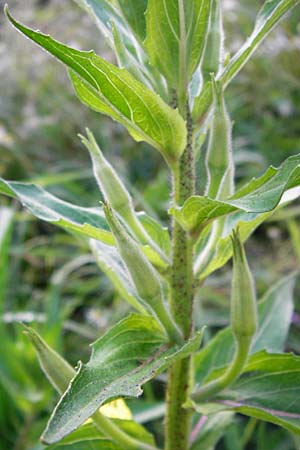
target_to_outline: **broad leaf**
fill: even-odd
[[[258,303],[258,311],[259,327],[252,346],[252,353],[265,349],[271,352],[280,352],[284,350],[284,346],[290,326],[293,309],[293,293],[295,282],[295,273],[281,280],[270,289]],[[235,350],[235,345],[230,326],[216,334],[206,347],[199,352],[195,357],[195,374],[197,383],[202,384],[211,372],[218,368],[223,367],[231,361]]]
[[[117,324],[102,337],[93,344],[93,350],[90,361],[86,365],[80,364],[77,372],[69,387],[57,405],[43,435],[43,440],[49,444],[55,443],[73,431],[84,422],[103,404],[119,397],[138,397],[142,392],[141,386],[167,367],[175,360],[185,357],[189,354],[198,350],[202,336],[202,332],[198,333],[195,337],[181,347],[177,345],[171,346],[166,342],[166,338],[156,321],[149,316],[131,315]]]
[[[234,384],[218,395],[208,405],[196,405],[198,411],[207,413],[215,411],[228,410],[238,412],[242,414],[279,425],[295,433],[300,434],[300,407],[299,403],[300,379],[300,357],[292,354],[269,354],[262,350],[251,357],[242,375]]]
[[[58,198],[41,188],[33,184],[6,181],[0,178],[0,193],[19,199],[23,205],[35,216],[43,220],[62,227],[69,231],[78,233],[80,235],[100,240],[112,245],[114,241],[107,224],[103,213],[100,208],[85,208],[74,205],[64,201]]]
[[[169,164],[174,164],[184,149],[186,142],[186,129],[184,121],[179,113],[162,101],[160,97],[148,89],[133,77],[127,70],[118,68],[104,60],[92,51],[86,52],[77,50],[62,44],[48,36],[30,29],[19,23],[10,16],[6,9],[8,18],[17,29],[46,50],[67,66],[70,70],[70,74],[76,93],[83,102],[93,109],[104,114],[108,115],[125,126],[136,141],[145,141],[160,151]]]
[[[265,38],[268,34],[279,22],[285,14],[299,3],[299,0],[266,0],[259,12],[252,33],[241,48],[232,58],[219,77],[224,85],[227,85],[238,73],[246,63],[259,45]],[[193,114],[194,118],[197,119],[203,116],[209,108],[212,102],[212,89],[211,82],[207,82],[204,86],[201,93],[195,100]]]
[[[145,314],[146,310],[138,299],[139,297],[133,283],[130,275],[118,252],[116,248],[95,240],[91,240],[90,244],[98,265],[101,269],[111,281],[119,294],[125,300],[137,310]]]
[[[226,429],[231,423],[235,414],[231,412],[221,412],[208,417],[202,416],[200,420],[201,427],[198,432],[197,424],[191,434],[191,439],[193,443],[190,450],[214,450],[217,443],[223,435]]]
[[[169,0],[149,0],[146,14],[147,36],[145,43],[149,54],[151,63],[161,71],[172,87],[177,87],[180,81],[186,77],[188,82],[190,80],[199,63],[204,45],[210,10],[210,0],[181,0],[177,1]],[[181,74],[183,70],[187,73],[185,75]]]
[[[170,210],[178,221],[187,231],[196,232],[200,230],[213,220],[222,216],[227,215],[238,210],[248,213],[253,213],[249,217],[253,220],[256,214],[272,211],[279,203],[285,191],[300,184],[300,155],[290,156],[278,169],[271,167],[260,177],[252,180],[233,195],[229,199],[222,201],[215,200],[207,197],[193,196],[188,199],[181,208],[177,207]]]
[[[108,438],[101,434],[96,425],[89,421],[76,430],[57,444],[52,445],[47,448],[50,450],[113,450],[124,450],[120,446]],[[154,445],[154,440],[151,434],[146,431],[142,426],[132,421],[126,420],[114,420],[115,424],[129,435],[151,445]]]

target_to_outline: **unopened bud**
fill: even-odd
[[[139,296],[142,301],[154,314],[161,323],[170,337],[174,340],[178,342],[182,340],[180,333],[175,324],[172,320],[169,313],[165,310],[162,285],[158,274],[152,266],[138,244],[127,232],[123,226],[119,221],[110,207],[104,204],[104,210],[107,221],[114,236],[120,254],[130,274]]]
[[[203,79],[205,81],[210,81],[210,74],[213,73],[217,76],[218,73],[222,65],[223,49],[224,36],[222,18],[221,4],[220,0],[212,0],[209,26],[206,40],[206,44],[202,62],[201,67]]]
[[[87,138],[80,135],[82,141],[89,151],[92,161],[94,175],[104,199],[119,213],[121,217],[128,215],[133,208],[131,198],[123,183],[109,162],[105,158],[98,145],[91,131],[87,129]]]
[[[231,305],[231,326],[233,333],[238,340],[244,337],[252,337],[255,333],[257,329],[257,307],[254,281],[246,257],[243,245],[238,232],[233,231],[232,237],[233,255],[233,271],[232,282]]]
[[[133,233],[141,243],[150,245],[160,256],[164,262],[168,262],[168,259],[159,246],[152,240],[137,218],[133,205],[131,197],[119,176],[109,162],[105,158],[98,145],[91,131],[87,129],[87,138],[80,135],[82,141],[89,151],[92,161],[94,175],[101,192],[104,198],[105,202],[109,203],[114,210],[117,211]]]
[[[41,367],[46,376],[55,389],[61,394],[64,393],[74,375],[75,375],[75,371],[67,361],[65,360],[45,342],[37,332],[31,328],[24,325],[25,329],[24,333],[27,335],[30,341],[34,347]]]
[[[213,95],[214,99],[212,120],[210,132],[210,137],[207,152],[206,162],[208,173],[208,184],[206,194],[211,198],[225,199],[233,193],[233,187],[234,167],[232,155],[231,122],[227,110],[224,99],[223,87],[220,81],[216,81],[212,76]]]

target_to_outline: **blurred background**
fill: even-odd
[[[1,197],[0,205],[0,450],[42,450],[39,437],[57,397],[38,367],[33,351],[23,335],[19,322],[33,323],[47,341],[66,356],[71,363],[88,360],[90,343],[113,323],[127,313],[128,308],[95,264],[84,242],[49,224],[37,220],[23,209],[18,202]],[[97,206],[100,197],[92,175],[90,160],[77,135],[89,127],[94,133],[102,149],[127,184],[134,197],[137,208],[145,210],[164,223],[169,199],[170,180],[164,164],[158,152],[154,152],[145,144],[136,144],[122,127],[82,105],[75,96],[64,68],[43,51],[25,39],[8,24],[2,13],[4,2],[0,2],[0,176],[10,180],[30,181],[39,184],[59,197],[82,206]],[[233,138],[234,157],[237,164],[237,184],[260,174],[271,164],[278,165],[287,157],[300,151],[300,12],[299,6],[268,38],[227,91],[228,108],[234,123]],[[294,204],[258,229],[247,246],[251,266],[254,272],[260,296],[280,277],[299,267],[300,255],[300,205]],[[10,9],[21,21],[79,49],[92,49],[113,62],[113,56],[104,38],[88,16],[72,0],[8,0]],[[210,278],[203,289],[199,301],[200,321],[208,324],[212,333],[228,323],[228,305],[231,269],[230,264]],[[234,53],[251,32],[256,13],[262,1],[224,0],[226,39],[226,50]],[[300,444],[285,431],[275,429],[273,442],[267,441],[268,425],[260,424],[259,429],[249,444],[249,449],[299,450]],[[161,429],[159,403],[162,399],[161,385],[156,381],[144,394],[151,420],[149,426],[159,437]],[[300,353],[299,289],[296,289],[294,319],[286,349]],[[219,444],[219,450],[240,450],[238,435],[242,420],[229,428],[225,437]],[[136,416],[143,413],[142,407],[131,401],[129,405]]]

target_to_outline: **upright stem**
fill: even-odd
[[[187,233],[182,229],[178,223],[174,222],[172,240],[173,248],[170,289],[170,307],[174,318],[181,330],[185,338],[189,338],[193,330],[193,252],[192,243]],[[182,407],[192,387],[192,365],[191,358],[186,358],[173,364],[168,373],[167,399],[166,428],[166,435],[165,450],[184,450],[188,449],[191,415],[190,411]],[[173,200],[180,206],[194,191],[194,168],[192,134],[192,125],[189,113],[187,115],[188,139],[187,146],[178,165],[177,171],[174,174],[174,185]]]

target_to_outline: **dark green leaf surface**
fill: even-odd
[[[152,64],[160,70],[173,87],[177,87],[182,75],[181,71],[185,69],[187,78],[190,79],[197,67],[199,63],[204,45],[210,10],[210,0],[181,0],[177,1],[169,0],[149,0],[146,15],[147,37],[145,42]]]
[[[182,346],[171,346],[166,343],[166,337],[155,320],[149,316],[131,315],[117,324],[102,337],[93,344],[93,350],[90,361],[84,365],[80,364],[78,371],[67,390],[56,407],[44,433],[43,440],[50,444],[57,442],[76,429],[102,405],[107,402],[120,397],[138,397],[142,392],[141,386],[167,367],[175,360],[184,357],[198,349],[202,338],[202,332],[196,334],[194,338]]]
[[[75,232],[83,236],[100,240],[110,244],[115,243],[110,232],[103,213],[100,208],[85,208],[74,205],[64,201],[58,198],[41,188],[33,184],[6,181],[0,178],[0,193],[19,199],[23,205],[35,216],[46,221],[62,227],[70,231]]]
[[[258,313],[259,327],[252,346],[252,353],[265,349],[271,352],[280,352],[284,350],[284,345],[288,334],[293,310],[293,293],[295,282],[295,273],[281,280],[267,292],[259,302],[258,307]],[[208,376],[213,371],[224,366],[230,362],[234,354],[235,345],[233,335],[229,327],[216,334],[206,347],[199,352],[195,357],[195,373],[197,383],[202,384]]]
[[[300,184],[300,155],[290,156],[278,169],[271,167],[261,177],[252,180],[238,191],[231,197],[225,201],[219,201],[211,199],[207,197],[193,196],[188,199],[181,208],[176,208],[170,209],[176,219],[186,230],[191,231],[198,230],[204,227],[212,220],[231,213],[238,210],[248,213],[252,221],[255,217],[254,214],[259,214],[274,210],[279,203],[285,191]]]
[[[262,350],[251,357],[241,377],[229,388],[217,396],[214,401],[206,405],[197,405],[196,409],[207,413],[210,412],[224,410],[231,410],[252,417],[279,425],[295,433],[300,434],[300,406],[299,402],[300,382],[300,357],[292,354],[269,354]]]
[[[246,63],[259,45],[265,38],[268,34],[279,22],[285,14],[299,3],[299,0],[266,0],[259,12],[252,33],[241,48],[232,58],[221,74],[220,77],[224,85],[227,85],[238,73]],[[212,102],[212,89],[211,82],[207,82],[204,87],[201,93],[195,100],[193,114],[194,118],[197,119],[206,113]]]
[[[76,93],[83,102],[93,109],[104,114],[108,115],[125,126],[136,141],[145,141],[160,151],[166,160],[171,164],[175,162],[185,148],[186,140],[186,130],[185,123],[179,113],[162,101],[160,97],[151,91],[138,81],[125,69],[120,69],[109,63],[91,51],[87,52],[77,50],[60,43],[49,36],[34,31],[15,21],[6,10],[9,19],[16,28],[67,66],[70,70],[70,74]]]

